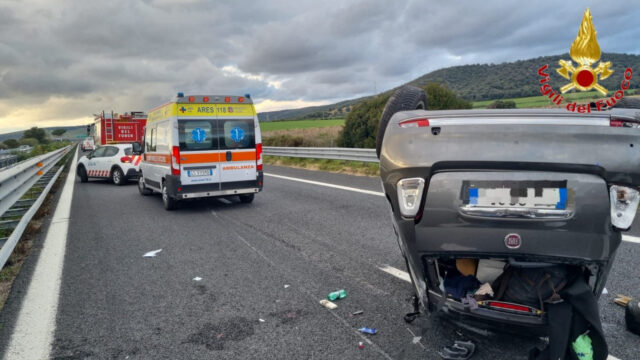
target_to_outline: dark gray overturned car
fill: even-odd
[[[499,277],[505,265],[526,269],[564,264],[580,272],[596,297],[601,294],[621,240],[621,232],[631,227],[638,206],[640,179],[640,110],[618,108],[587,114],[572,113],[563,109],[426,111],[426,96],[420,88],[405,87],[398,90],[387,103],[379,127],[377,148],[380,160],[380,172],[383,188],[391,207],[394,226],[420,304],[431,311],[438,309],[476,325],[520,327],[532,330],[544,328],[547,323],[546,314],[540,307],[505,301],[480,301],[472,305],[449,293],[443,285],[447,273],[459,271],[461,262],[471,262],[476,276],[489,283]]]

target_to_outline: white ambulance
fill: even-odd
[[[164,206],[168,210],[175,208],[179,200],[194,198],[238,195],[242,203],[250,203],[263,186],[261,134],[257,115],[250,96],[196,95],[186,96],[179,92],[175,100],[151,110],[148,115],[143,144],[134,143],[134,154],[142,153],[138,185],[141,195],[148,195],[154,192],[161,192]]]

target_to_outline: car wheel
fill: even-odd
[[[165,210],[171,210],[175,209],[177,204],[177,200],[169,196],[167,188],[163,182],[162,187],[162,197],[163,203]]]
[[[252,194],[247,194],[239,195],[239,200],[240,198],[241,203],[250,203],[254,200],[255,194],[251,193]]]
[[[89,182],[88,181],[88,177],[87,172],[84,166],[80,166],[78,169],[78,176],[80,177],[80,181],[83,183]]]
[[[381,147],[385,132],[388,124],[391,118],[396,112],[403,111],[421,109],[427,109],[427,99],[425,91],[422,89],[414,86],[406,85],[397,90],[389,99],[386,104],[382,113],[378,127],[376,142],[376,153],[379,159],[380,156]]]
[[[627,328],[629,331],[635,334],[640,335],[640,302],[634,299],[628,303],[625,312],[625,320]]]
[[[138,189],[140,194],[144,196],[146,196],[152,194],[152,190],[148,189],[145,184],[144,181],[144,177],[143,179],[142,175],[141,173],[138,179]]]
[[[111,181],[112,179],[113,183],[119,186],[124,185],[124,184],[126,180],[123,171],[119,168],[114,168],[116,169],[112,170],[111,177]]]

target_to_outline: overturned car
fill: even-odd
[[[637,189],[640,183],[640,110],[617,108],[585,114],[570,113],[562,109],[464,110],[426,111],[427,97],[422,89],[406,86],[396,91],[387,103],[379,126],[377,147],[382,185],[391,208],[394,228],[420,304],[430,311],[439,310],[475,326],[548,332],[548,305],[563,302],[562,292],[575,278],[583,281],[595,300],[601,294],[621,240],[621,233],[631,227],[640,199]]]

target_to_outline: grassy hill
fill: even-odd
[[[555,72],[560,59],[570,60],[569,53],[560,55],[547,56],[498,64],[478,64],[457,66],[440,69],[424,75],[407,83],[412,85],[423,86],[432,82],[443,83],[457,94],[464,99],[476,102],[489,100],[513,98],[534,97],[539,95],[539,78],[537,71],[544,63],[549,65],[548,73],[552,76],[550,83],[555,90],[568,82]],[[292,120],[297,119],[331,117],[344,117],[352,108],[356,104],[370,97],[364,97],[327,105],[262,113],[258,114],[261,121]],[[612,62],[614,71],[613,75],[599,83],[610,91],[618,90],[625,68],[630,67],[636,71],[640,71],[640,56],[627,54],[603,53],[600,59]],[[631,89],[640,88],[640,81],[633,79],[631,83]],[[583,93],[579,97],[600,97],[598,93],[593,92],[590,96]],[[538,98],[534,102],[547,101],[542,98]],[[390,93],[396,89],[391,89],[381,95]]]

